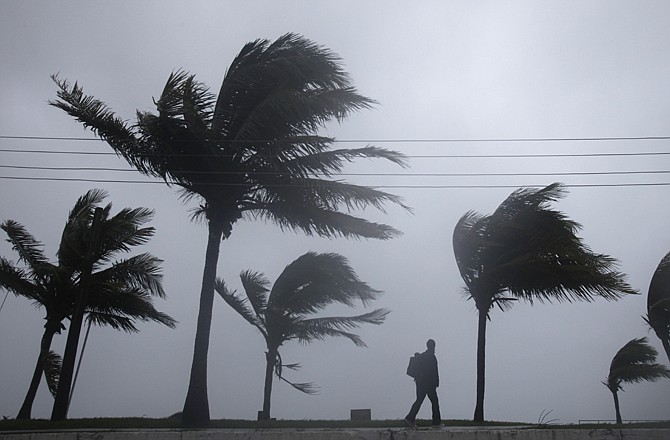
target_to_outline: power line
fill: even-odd
[[[365,185],[373,188],[436,189],[466,189],[503,188],[534,187],[543,187],[547,184],[541,185],[529,184],[517,185],[503,185],[499,184],[497,185]],[[46,181],[82,182],[105,183],[138,184],[166,184],[162,181],[125,180],[101,179],[64,178],[28,177],[4,176],[0,176],[0,179],[15,180]],[[567,187],[632,187],[655,186],[670,186],[670,182],[651,182],[649,183],[631,183],[577,184],[563,184]],[[200,185],[223,186],[245,186],[245,184],[225,183],[216,183],[202,182],[196,184]],[[266,185],[272,187],[294,187],[297,185],[284,184]],[[173,182],[170,183],[177,185]]]
[[[564,142],[578,142],[647,141],[670,140],[670,136],[634,136],[630,137],[568,137],[546,138],[495,138],[461,139],[450,138],[434,139],[355,139],[333,140],[337,143],[459,143]],[[594,171],[507,173],[500,172],[480,173],[337,173],[322,176],[363,176],[386,177],[511,177],[590,176],[656,175],[669,174],[670,170],[628,170],[624,171]],[[440,154],[408,155],[404,157],[416,159],[437,159],[441,158],[456,159],[531,159],[619,157],[652,156],[670,156],[670,151],[634,152],[521,154]],[[165,184],[161,181],[151,181],[135,180],[70,178],[25,176],[0,176],[0,179],[19,180],[58,181],[140,184],[144,183]],[[92,167],[64,167],[0,165],[0,168],[11,169],[50,171],[137,172],[130,168]],[[0,151],[8,153],[73,155],[119,156],[116,152],[68,151],[7,148]],[[512,188],[520,185],[369,185],[376,188]],[[0,139],[104,142],[97,138],[71,137],[16,136],[0,135]],[[665,182],[625,183],[583,184],[565,185],[575,187],[666,186],[670,184]],[[239,174],[244,172],[238,171],[223,172],[215,171],[184,171],[194,174],[212,175]],[[172,156],[189,157],[215,157],[217,154],[172,154]],[[278,175],[283,173],[257,172],[256,175]],[[208,185],[223,185],[215,183],[200,183]],[[277,142],[271,140],[256,142]],[[160,156],[163,154],[157,153],[151,155]],[[315,177],[323,175],[317,173]]]
[[[670,151],[651,151],[649,152],[600,153],[568,153],[546,154],[485,154],[481,155],[465,154],[414,155],[405,155],[406,158],[420,159],[451,158],[501,159],[502,158],[556,158],[579,157],[619,157],[642,156],[659,156],[670,155]],[[42,150],[1,149],[0,152],[38,154],[86,155],[113,156],[119,156],[114,152],[92,152],[70,151]],[[154,154],[143,154],[143,156],[169,156],[192,157],[217,157],[220,155],[214,154],[166,154],[156,153]]]
[[[91,152],[69,151],[43,150],[34,150],[12,149],[0,149],[0,152],[18,153],[37,154],[53,154],[76,155],[91,155],[114,156],[118,156],[115,152]]]
[[[333,139],[332,143],[491,143],[514,142],[572,142],[581,141],[585,142],[608,141],[639,141],[670,140],[670,136],[640,136],[618,137],[613,136],[611,137],[547,137],[525,138],[422,138],[374,139]],[[68,137],[28,136],[6,135],[0,135],[0,139],[33,140],[76,141],[104,141],[98,138]],[[275,139],[268,140],[228,140],[216,141],[223,143],[227,142],[244,143],[261,142],[265,143],[278,142],[282,142]]]
[[[538,188],[542,188],[547,186],[546,182],[545,184],[532,184],[510,185],[413,185],[391,185],[375,186],[375,188],[383,188],[390,189],[394,188],[413,189],[483,189],[506,188],[517,188],[521,187]],[[577,188],[614,187],[643,187],[650,186],[654,187],[663,186],[670,186],[670,182],[658,182],[656,183],[622,183],[600,184],[562,184],[566,187]]]
[[[518,173],[413,173],[333,173],[332,176],[364,176],[387,177],[495,177],[518,176],[587,176],[610,175],[637,175],[670,174],[670,170],[643,170],[641,171],[614,171],[592,172],[588,171],[582,172],[540,172]],[[34,166],[0,165],[0,168],[26,170],[55,171],[93,171],[116,172],[137,172],[137,170],[129,168],[85,167],[56,167]],[[288,173],[274,172],[219,171],[183,171],[183,173],[210,175],[238,175],[242,174],[255,175],[285,175]],[[315,176],[324,176],[326,175],[317,173]]]
[[[418,138],[392,139],[332,139],[332,143],[391,143],[402,144],[413,143],[424,144],[433,143],[437,144],[452,143],[534,143],[557,142],[601,142],[624,141],[647,141],[670,140],[670,136],[629,136],[627,137],[548,137],[526,138],[446,138],[422,139]],[[426,159],[443,158],[496,158],[542,158],[565,157],[610,157],[670,155],[670,151],[652,151],[648,152],[608,153],[569,153],[547,154],[442,154],[416,155],[406,155],[407,158]],[[8,149],[0,149],[0,152],[35,154],[93,155],[112,156],[118,156],[117,152],[69,151],[7,148]],[[0,135],[0,139],[26,140],[73,141],[96,142],[106,142],[101,138],[74,137],[26,136]],[[144,156],[217,157],[217,154],[175,154],[149,153]],[[283,142],[279,140],[223,140],[216,143],[268,143]],[[188,139],[179,143],[189,143]]]

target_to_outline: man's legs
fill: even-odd
[[[427,390],[423,387],[422,387],[417,384],[416,389],[416,399],[411,408],[408,414],[404,419],[413,423],[415,420],[419,410],[427,394]]]
[[[432,422],[433,426],[441,425],[441,417],[438,398],[436,391],[436,388],[432,388],[426,393],[432,405]]]

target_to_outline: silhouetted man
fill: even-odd
[[[426,343],[427,350],[419,355],[419,368],[415,378],[416,388],[416,399],[404,420],[408,426],[414,427],[416,416],[426,396],[428,397],[432,405],[432,426],[436,427],[441,425],[441,418],[437,393],[436,389],[439,385],[439,378],[437,360],[435,354],[435,340],[429,339]]]

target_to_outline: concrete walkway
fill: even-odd
[[[404,429],[400,428],[384,429],[372,428],[314,429],[214,429],[192,430],[161,429],[155,430],[67,430],[46,432],[42,431],[8,431],[0,432],[0,440],[164,440],[213,440],[217,439],[232,440],[453,440],[501,440],[506,439],[523,440],[670,440],[670,429],[538,429],[523,427],[443,427],[437,428]]]

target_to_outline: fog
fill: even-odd
[[[341,253],[364,281],[385,293],[371,305],[392,310],[385,324],[359,329],[368,348],[355,347],[349,340],[331,339],[305,346],[292,341],[281,348],[285,363],[301,362],[301,370],[285,372],[290,381],[318,383],[320,394],[308,396],[276,381],[271,416],[283,419],[347,419],[351,408],[370,408],[374,419],[404,418],[414,398],[414,383],[404,372],[410,356],[435,338],[441,381],[438,391],[444,419],[472,419],[475,402],[476,308],[465,296],[450,242],[456,222],[468,209],[490,214],[516,187],[565,182],[570,193],[554,205],[583,226],[580,235],[594,251],[616,257],[630,284],[642,293],[613,302],[516,305],[509,311],[492,310],[487,336],[487,377],[485,416],[490,420],[536,422],[544,410],[564,424],[584,419],[614,419],[612,394],[603,385],[613,355],[629,340],[646,335],[668,365],[660,343],[644,322],[647,288],[659,261],[670,249],[668,192],[670,165],[668,119],[670,115],[670,5],[662,1],[564,1],[560,2],[434,1],[410,2],[207,1],[191,3],[169,1],[63,2],[5,0],[0,8],[0,165],[7,166],[130,168],[116,156],[30,153],[25,150],[112,152],[103,142],[61,139],[94,137],[62,111],[46,104],[57,96],[51,73],[78,83],[130,122],[138,110],[151,110],[170,72],[184,68],[216,92],[230,62],[245,43],[260,38],[274,39],[288,32],[298,33],[338,53],[359,91],[380,103],[324,130],[346,148],[371,144],[399,151],[411,157],[408,170],[377,161],[359,161],[346,168],[346,181],[380,188],[401,196],[414,213],[389,205],[386,214],[372,210],[362,213],[367,219],[392,225],[404,234],[389,241],[314,238],[255,220],[238,221],[229,240],[222,241],[217,275],[240,291],[239,272],[248,269],[262,272],[273,282],[285,266],[307,251]],[[91,188],[105,188],[115,209],[144,206],[155,210],[156,237],[140,249],[162,258],[167,300],[157,300],[155,306],[180,322],[174,331],[155,324],[140,324],[140,333],[131,335],[93,326],[69,412],[69,417],[168,416],[182,409],[188,383],[207,233],[205,225],[190,221],[189,207],[179,201],[175,190],[132,172],[65,172],[0,168],[0,221],[15,219],[45,244],[45,253],[53,259],[68,212],[77,198]],[[262,402],[265,344],[259,332],[216,297],[209,355],[209,399],[212,418],[255,419]],[[9,294],[0,313],[0,415],[15,417],[27,389],[38,353],[45,315],[25,299]],[[625,385],[620,407],[624,419],[670,420],[670,381]],[[35,417],[49,418],[53,401],[43,382],[32,412]],[[0,254],[16,262],[17,256],[3,239]],[[55,337],[53,349],[62,353],[66,334]],[[425,402],[418,418],[430,417],[430,405]],[[64,177],[99,181],[52,181]],[[147,183],[99,182],[141,179]],[[437,173],[474,176],[430,176]]]

